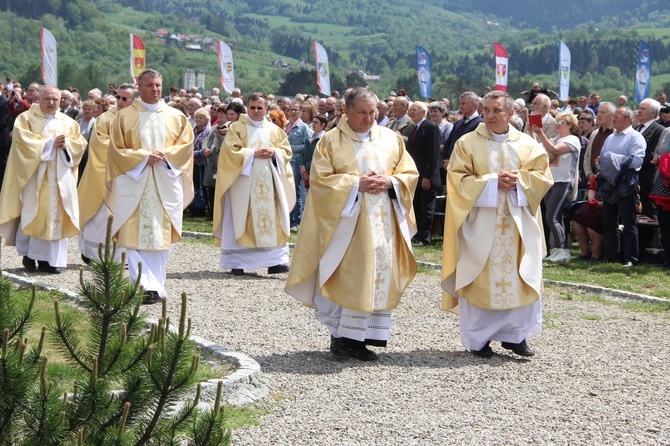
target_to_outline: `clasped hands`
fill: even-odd
[[[518,170],[512,170],[510,171],[500,171],[498,174],[498,189],[505,191],[513,190],[517,187],[518,174]]]
[[[64,135],[59,135],[54,138],[54,146],[63,150],[66,150],[65,137]]]
[[[257,158],[266,159],[270,159],[274,157],[275,151],[273,148],[269,148],[261,147],[263,148],[259,148],[255,149],[254,153],[254,157]]]
[[[359,191],[374,194],[378,194],[386,191],[392,187],[392,183],[390,178],[388,176],[376,173],[377,172],[372,172],[367,174],[359,176]]]
[[[164,154],[158,151],[157,151],[150,153],[147,163],[150,167],[161,161],[164,161],[166,158]]]

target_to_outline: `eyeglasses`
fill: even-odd
[[[301,110],[299,109],[289,109],[289,111],[294,112],[298,112]]]
[[[622,118],[626,118],[626,116],[624,115],[614,115],[613,118],[618,119]]]
[[[556,123],[557,126],[560,125],[564,124],[565,121],[561,120],[557,120]]]
[[[265,107],[259,106],[248,106],[249,110],[258,111],[264,110]]]
[[[131,101],[132,99],[133,98],[128,98],[120,96],[121,95],[117,95],[114,97],[118,100],[121,100],[125,102]]]

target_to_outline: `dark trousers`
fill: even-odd
[[[637,264],[639,257],[638,230],[636,219],[635,200],[635,195],[628,197],[623,197],[613,204],[603,202],[604,255],[606,261],[616,261],[620,260],[619,254],[620,250],[620,235],[618,229],[619,220],[623,225],[623,246],[624,262],[630,262]]]
[[[665,258],[666,262],[670,262],[670,211],[664,211],[659,205],[657,208],[657,213],[659,225],[661,240],[661,244],[664,250]]]
[[[421,186],[421,179],[418,184],[413,201],[413,206],[417,224],[417,233],[414,238],[426,244],[430,243],[433,223],[433,215],[435,210],[437,191],[436,189],[432,187],[425,191]]]

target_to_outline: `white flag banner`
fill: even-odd
[[[234,72],[232,51],[230,47],[222,41],[218,41],[217,50],[219,59],[220,71],[220,83],[224,90],[231,95],[235,87],[235,81]]]
[[[569,49],[565,43],[559,41],[559,92],[558,99],[565,102],[569,97],[570,78],[571,56]]]
[[[57,85],[57,47],[56,40],[51,32],[45,28],[41,28],[42,64],[42,79],[45,84],[53,85]]]
[[[331,95],[329,72],[328,56],[324,47],[315,41],[313,42],[316,66],[318,91],[323,94],[329,96]]]

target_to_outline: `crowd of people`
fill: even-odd
[[[385,346],[390,336],[391,314],[418,269],[411,248],[432,244],[438,226],[435,215],[443,216],[443,309],[459,313],[463,345],[480,358],[494,355],[490,342],[496,340],[519,356],[534,355],[525,339],[541,331],[541,294],[542,262],[570,262],[572,239],[576,237],[581,252],[576,261],[619,262],[625,269],[636,266],[652,238],[638,231],[638,225],[659,226],[663,251],[670,254],[670,107],[664,94],[643,100],[633,112],[622,95],[616,103],[601,102],[597,93],[557,103],[554,92],[535,84],[517,100],[504,92],[462,92],[455,111],[447,98],[413,102],[402,89],[381,100],[367,88],[348,89],[342,97],[335,91],[329,98],[299,94],[292,98],[254,93],[244,97],[238,88],[225,98],[216,87],[207,95],[172,87],[164,98],[161,73],[146,69],[136,84],[109,85],[107,94],[91,89],[83,103],[78,90],[31,83],[26,91],[14,80],[2,85],[0,103],[0,235],[20,253],[26,270],[57,273],[66,266],[67,240],[77,235],[83,262],[97,261],[110,216],[113,236],[125,254],[131,277],[145,287],[144,304],[159,303],[165,296],[166,268],[172,245],[180,240],[184,212],[212,219],[214,239],[220,248],[220,267],[237,276],[261,267],[271,274],[289,272],[285,291],[315,310],[315,316],[330,330],[332,354],[367,361],[378,358],[368,346]],[[288,243],[292,232],[299,233],[290,267]],[[446,195],[445,209],[438,209],[438,195]]]

